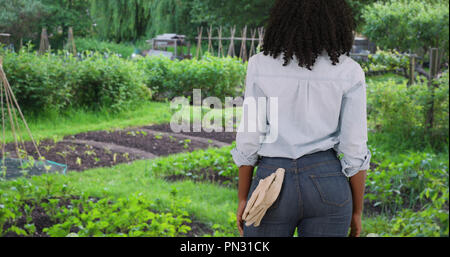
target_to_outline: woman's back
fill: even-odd
[[[358,163],[358,167],[366,160],[369,154],[366,148],[367,137],[365,133],[367,130],[365,108],[366,87],[365,75],[360,65],[348,56],[340,55],[338,65],[333,65],[325,51],[318,58],[311,70],[299,67],[295,60],[283,67],[283,54],[276,58],[261,53],[252,57],[249,62],[246,87],[246,99],[263,97],[267,99],[272,98],[278,107],[274,108],[274,102],[267,100],[267,128],[259,128],[259,132],[255,133],[245,128],[246,122],[241,122],[240,130],[237,136],[237,148],[242,152],[232,151],[238,165],[248,162],[251,156],[280,157],[296,159],[308,154],[333,148],[342,153],[347,153],[347,158],[343,160],[343,172],[348,176],[357,171],[354,167],[348,167]],[[265,144],[256,139],[265,137]],[[342,120],[344,126],[347,130],[341,131]],[[244,121],[248,118],[244,115]]]

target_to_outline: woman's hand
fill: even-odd
[[[365,184],[366,183],[367,171],[361,171],[349,179],[350,181],[352,191],[353,205],[353,213],[351,223],[351,228],[350,237],[359,237],[361,233],[362,229],[362,216],[364,204]]]
[[[243,222],[242,218],[246,205],[247,201],[240,201],[238,206],[237,215],[237,224],[239,232],[242,238],[243,234],[243,230],[244,220]]]
[[[237,218],[237,226],[242,237],[243,235],[243,223],[242,219],[243,213],[244,213],[248,195],[252,181],[253,174],[254,168],[253,166],[241,166],[239,169],[238,197],[239,201],[238,203]]]
[[[350,237],[360,237],[362,229],[362,219],[361,214],[354,213],[352,217],[351,224],[351,228]]]

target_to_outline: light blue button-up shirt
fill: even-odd
[[[260,156],[296,159],[305,155],[334,148],[341,157],[342,171],[347,177],[352,177],[360,171],[369,169],[371,154],[367,146],[367,128],[366,85],[365,74],[360,65],[350,57],[344,55],[340,57],[340,63],[334,66],[325,51],[317,59],[312,71],[299,67],[295,58],[288,66],[283,66],[283,55],[275,59],[260,52],[249,60],[246,81],[245,99],[256,98],[265,98],[267,102],[265,120],[259,123],[248,113],[250,108],[243,108],[244,112],[240,124],[236,140],[236,148],[230,151],[237,166],[256,166]],[[276,139],[264,141],[260,139],[268,136],[269,131],[273,132],[276,126]],[[272,104],[270,98],[277,99],[277,113],[269,113],[274,110],[269,108]],[[265,124],[265,128],[258,127],[257,131],[249,129],[252,122],[259,124]]]

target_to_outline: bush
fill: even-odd
[[[96,53],[90,56],[86,56],[83,61],[73,63],[70,81],[73,92],[74,107],[89,107],[97,110],[103,107],[116,111],[133,107],[137,103],[150,99],[150,91],[145,86],[143,82],[143,74],[134,63],[122,59],[116,56],[112,56],[106,59],[100,53]]]
[[[381,71],[386,71],[388,72],[393,71],[397,71],[401,70],[406,77],[409,68],[410,62],[409,57],[400,53],[396,50],[390,51],[385,51],[378,49],[375,54],[370,54],[367,61],[361,61],[360,63],[363,69],[367,73],[373,73]]]
[[[142,58],[137,61],[142,70],[146,72],[146,83],[155,94],[156,98],[167,98],[171,99],[175,97],[182,96],[188,97],[192,95],[194,89],[202,89],[202,97],[216,96],[214,97],[236,96],[242,94],[246,70],[246,66],[238,58],[219,58],[206,54],[202,60],[193,60],[171,61],[164,57],[160,57]]]
[[[102,55],[97,53],[86,53],[81,61],[68,55],[64,56],[61,51],[57,54],[38,55],[25,49],[18,53],[4,52],[4,68],[9,81],[20,105],[26,112],[36,114],[50,110],[58,112],[73,107],[78,107],[96,110],[105,107],[114,112],[133,107],[137,104],[150,98],[150,92],[143,82],[144,76],[135,63],[113,56],[106,58]]]
[[[435,121],[431,132],[427,131],[426,124],[426,116],[433,95],[427,85],[427,81],[423,81],[408,87],[406,81],[399,84],[393,80],[371,83],[368,88],[368,111],[370,127],[376,131],[378,135],[383,136],[377,138],[377,142],[383,142],[391,146],[410,148],[415,149],[427,147],[431,147],[437,150],[442,150],[448,140],[449,134],[449,127],[448,104],[449,100],[448,71],[439,79],[434,95],[434,112]]]
[[[71,89],[68,82],[66,82],[68,78],[67,65],[75,60],[69,58],[65,60],[56,56],[50,54],[39,56],[30,52],[24,48],[17,54],[9,52],[4,53],[4,69],[9,82],[21,108],[26,112],[35,114],[49,110],[60,110],[69,106],[72,100],[71,93]]]

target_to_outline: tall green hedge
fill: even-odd
[[[146,83],[154,93],[156,98],[167,98],[172,99],[173,97],[182,96],[188,97],[192,95],[194,89],[201,89],[203,97],[215,96],[216,97],[235,96],[242,95],[246,70],[246,65],[236,58],[219,58],[207,54],[202,60],[195,60],[172,61],[163,57],[143,58],[137,61],[139,65],[145,73],[146,79]]]
[[[133,60],[123,59],[111,54],[108,58],[102,54],[94,52],[84,52],[80,59],[62,53],[41,55],[32,52],[24,47],[19,53],[14,53],[0,50],[0,55],[4,56],[4,68],[14,92],[22,108],[27,112],[37,114],[48,110],[59,111],[69,108],[83,108],[95,110],[106,108],[115,111],[136,107],[140,102],[150,100],[153,92],[155,99],[171,99],[178,96],[192,97],[193,89],[201,89],[204,97],[213,96],[221,97],[242,95],[246,69],[246,65],[236,58],[220,58],[208,56],[201,60],[193,60],[173,61],[164,57],[150,57]]]
[[[28,113],[36,114],[50,110],[59,111],[69,108],[82,108],[96,110],[103,107],[108,108],[112,111],[117,111],[135,106],[140,102],[150,98],[150,93],[143,80],[144,76],[135,63],[113,56],[106,58],[102,54],[92,53],[87,53],[82,60],[61,54],[51,54],[41,55],[28,51],[24,48],[19,53],[3,52],[5,72],[21,107]]]

